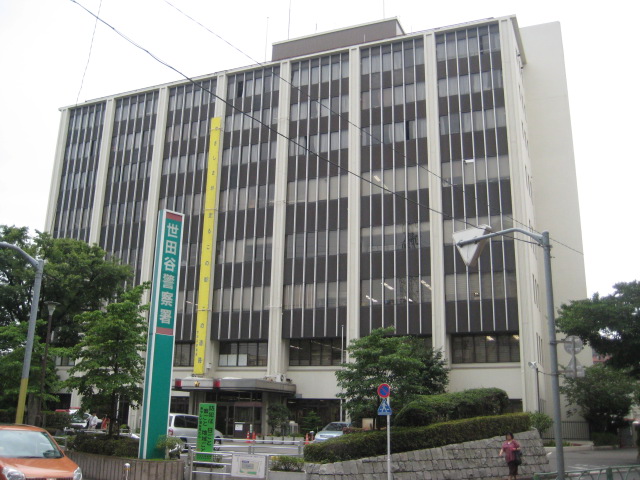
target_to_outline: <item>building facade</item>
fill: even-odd
[[[550,410],[548,342],[541,250],[517,235],[492,239],[475,268],[464,266],[453,242],[452,233],[483,223],[497,231],[513,227],[550,232],[554,243],[554,296],[557,304],[586,296],[582,243],[568,99],[559,23],[519,28],[515,17],[502,17],[409,34],[393,19],[274,44],[272,62],[121,94],[63,109],[46,228],[56,237],[71,237],[97,244],[135,269],[135,283],[151,279],[157,211],[167,209],[185,214],[174,360],[172,410],[194,412],[203,401],[218,403],[218,429],[229,435],[241,427],[264,432],[267,405],[285,398],[296,420],[312,409],[331,421],[342,415],[334,373],[346,356],[346,344],[380,327],[393,326],[397,335],[416,335],[443,352],[450,366],[451,390],[493,386],[506,389],[516,408]],[[207,175],[215,171],[216,184],[206,189]],[[212,212],[205,212],[207,196],[216,204]],[[209,308],[198,310],[203,293]],[[222,127],[211,130],[213,117]]]

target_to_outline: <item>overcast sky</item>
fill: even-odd
[[[177,11],[164,0],[77,0],[102,18],[128,37],[188,76],[197,76],[243,66],[270,59],[272,42],[396,16],[407,33],[490,17],[516,14],[521,27],[557,21],[562,27],[575,148],[588,293],[608,294],[614,282],[637,280],[640,263],[634,249],[640,238],[637,185],[640,174],[638,150],[632,146],[639,136],[640,89],[638,85],[636,18],[628,9],[632,3],[619,0],[590,4],[582,2],[536,0],[532,1],[462,0],[446,3],[405,0],[251,0],[224,2],[216,0],[167,0],[249,56],[245,56]],[[0,197],[0,223],[43,230],[59,123],[59,108],[104,96],[177,80],[181,77],[99,23],[89,57],[95,19],[70,0],[0,0]]]

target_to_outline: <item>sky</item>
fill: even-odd
[[[520,27],[559,21],[562,29],[580,202],[583,244],[588,293],[610,294],[614,283],[639,279],[640,262],[633,247],[640,237],[640,223],[631,210],[638,204],[636,188],[640,173],[638,149],[631,146],[637,141],[640,94],[635,48],[626,48],[637,44],[635,17],[629,9],[632,2],[617,0],[596,4],[569,1],[525,0],[430,2],[410,0],[324,0],[318,3],[305,0],[251,0],[224,2],[213,0],[76,0],[0,0],[0,225],[28,226],[32,232],[44,229],[60,116],[59,108],[118,93],[179,80],[183,77],[126,41],[79,6],[91,10],[129,38],[188,77],[198,76],[270,60],[272,42],[397,16],[406,33],[492,17],[516,14]],[[177,11],[175,6],[202,24],[207,30]]]

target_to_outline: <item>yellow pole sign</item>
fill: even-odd
[[[213,275],[214,259],[213,255],[215,238],[214,233],[216,216],[215,212],[217,193],[217,183],[221,134],[221,117],[211,118],[210,141],[208,156],[206,185],[204,197],[204,214],[200,260],[200,270],[197,305],[195,349],[193,375],[204,375],[205,369],[205,354],[208,331],[211,283]]]

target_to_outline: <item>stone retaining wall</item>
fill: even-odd
[[[87,453],[69,451],[65,452],[82,470],[84,478],[89,478],[93,480],[119,480],[125,478],[124,473],[124,466],[126,462],[130,464],[128,480],[183,480],[184,474],[184,462],[180,460],[161,461],[157,460],[145,460],[107,456]]]
[[[393,454],[392,459],[393,480],[460,480],[464,479],[483,480],[490,480],[507,477],[508,468],[503,457],[498,456],[504,436],[482,440],[450,445],[438,448]],[[306,480],[387,480],[386,456],[379,456],[330,464],[305,464]],[[544,447],[536,429],[531,431],[515,434],[523,453],[523,463],[519,468],[519,474],[527,476],[537,472],[549,472],[550,468]]]

